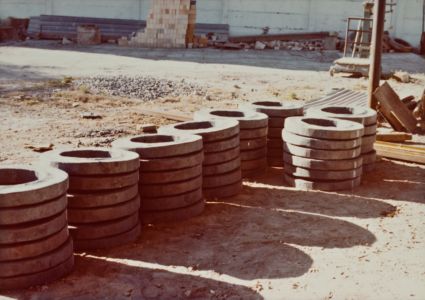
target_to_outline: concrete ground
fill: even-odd
[[[266,175],[255,181],[246,181],[241,195],[224,201],[209,202],[203,214],[185,222],[144,227],[142,236],[134,243],[113,249],[77,254],[75,270],[70,276],[51,284],[26,290],[0,293],[4,299],[401,299],[425,299],[425,166],[381,159],[373,172],[364,176],[362,185],[350,191],[330,192],[301,192],[286,186],[280,169],[270,169]],[[295,101],[316,99],[334,88],[347,88],[362,91],[367,90],[367,80],[338,76],[330,78],[328,71],[333,60],[340,55],[335,52],[320,53],[275,51],[163,50],[127,49],[109,45],[94,47],[62,46],[54,42],[28,42],[0,47],[0,164],[34,162],[39,158],[27,145],[54,144],[54,148],[66,145],[79,146],[106,145],[119,136],[136,134],[143,123],[165,124],[171,121],[139,114],[142,109],[157,107],[189,113],[201,107],[235,106],[243,101],[261,99],[276,99]],[[205,87],[206,95],[193,95],[185,97],[167,97],[148,102],[132,99],[87,93],[67,87],[52,87],[47,80],[105,74],[148,75],[160,78],[189,81]],[[385,68],[407,70],[412,78],[410,83],[389,82],[401,96],[413,95],[419,98],[425,85],[425,59],[412,54],[384,55]],[[102,120],[87,120],[80,117],[82,112],[102,112]]]

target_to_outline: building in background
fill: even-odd
[[[346,20],[348,16],[363,16],[363,0],[264,0],[260,1],[254,0],[197,0],[197,23],[215,23],[230,24],[230,35],[242,35],[261,34],[264,28],[268,28],[268,33],[286,33],[324,31],[336,31],[341,36],[345,36]],[[9,16],[22,17],[37,16],[41,14],[111,18],[146,20],[153,0],[50,0],[0,0],[0,18],[5,18]],[[419,46],[422,30],[423,10],[424,0],[392,0],[397,2],[391,12],[387,13],[386,28],[392,36],[403,38],[415,47]]]

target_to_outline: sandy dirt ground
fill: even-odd
[[[254,181],[244,182],[243,192],[238,196],[218,202],[209,202],[203,214],[185,222],[146,226],[137,242],[113,249],[77,254],[75,270],[70,276],[51,284],[26,290],[0,293],[0,298],[11,299],[425,299],[425,166],[381,159],[373,172],[364,176],[362,185],[354,190],[335,193],[325,192],[302,192],[288,187],[283,181],[281,169],[270,169],[266,175]],[[143,108],[160,108],[189,113],[201,107],[233,107],[244,101],[260,99],[278,99],[290,101],[307,101],[322,96],[334,88],[348,88],[366,92],[368,80],[329,76],[328,70],[331,63],[339,54],[335,52],[321,53],[270,51],[227,52],[212,50],[190,50],[186,51],[123,49],[108,45],[90,48],[57,45],[53,43],[28,42],[0,47],[0,164],[37,162],[38,154],[28,147],[52,144],[56,147],[67,146],[108,146],[117,137],[138,134],[143,123],[166,124],[172,121],[140,114]],[[99,75],[147,75],[161,78],[193,82],[205,88],[205,94],[182,97],[167,97],[150,102],[96,94],[60,83],[64,76],[80,77]],[[389,82],[401,96],[420,95],[425,85],[425,59],[414,55],[406,54],[385,56],[384,68],[405,69],[413,77],[410,83]],[[81,114],[88,112],[100,113],[102,119],[94,120],[82,119]]]

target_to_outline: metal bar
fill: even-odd
[[[368,102],[370,108],[377,109],[377,101],[373,94],[375,90],[379,87],[379,83],[381,75],[381,65],[382,51],[383,35],[385,20],[385,8],[386,0],[376,0],[374,5],[373,26],[370,63],[369,74]]]
[[[359,42],[356,44],[370,45],[370,43],[363,42]],[[348,44],[353,44],[357,42],[354,41],[348,41]]]
[[[365,32],[371,33],[373,31],[371,30],[362,30],[354,29],[350,29],[347,31]]]
[[[368,18],[354,17],[348,17],[348,20],[364,20],[373,21],[373,20],[372,18]]]
[[[352,30],[356,32],[356,34],[353,47],[351,48],[353,48],[352,53],[352,57],[356,57],[355,56],[357,45],[360,41],[362,33],[360,31],[362,21],[359,21],[358,25],[357,30]]]
[[[346,57],[347,50],[348,40],[348,36],[350,25],[350,18],[348,18],[347,21],[347,25],[345,37],[344,52],[343,56]]]

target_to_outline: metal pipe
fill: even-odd
[[[373,93],[379,86],[380,79],[381,75],[381,64],[382,52],[383,36],[385,20],[385,16],[386,0],[375,0],[373,20],[372,38],[371,47],[371,51],[369,73],[368,103],[370,108],[377,110],[377,101],[373,94]]]

